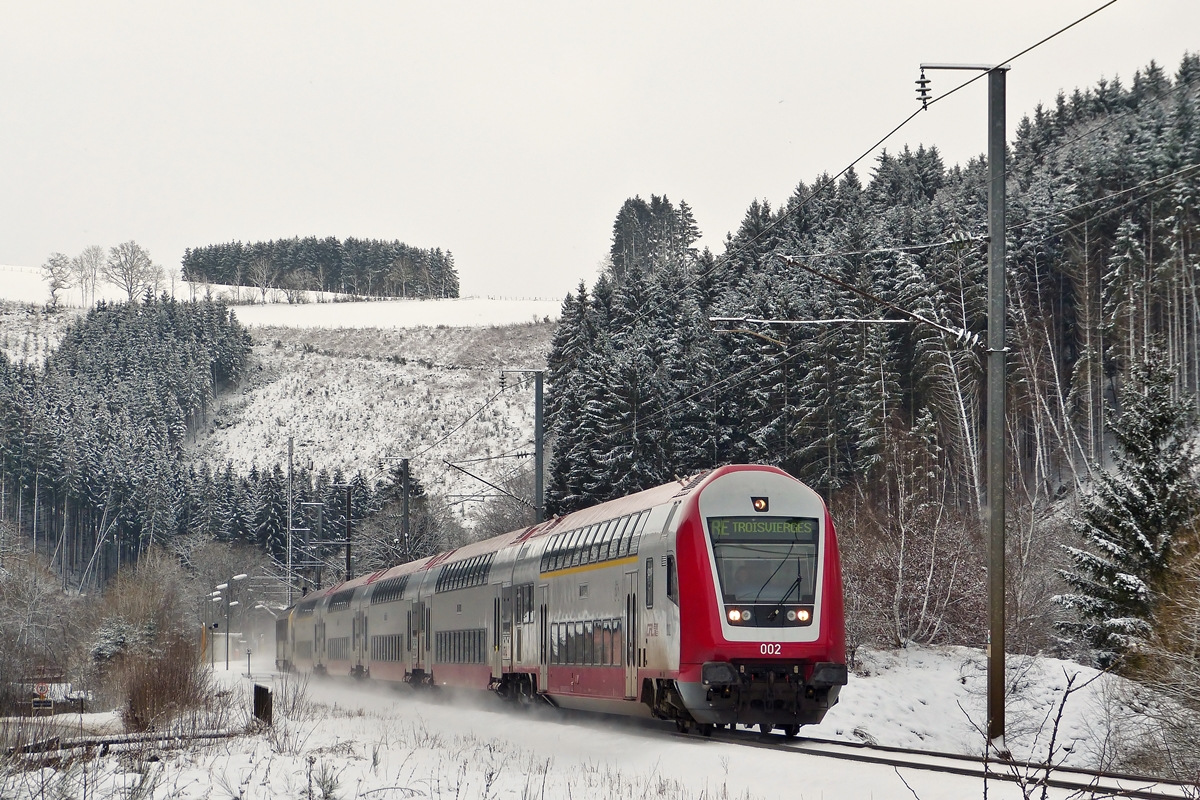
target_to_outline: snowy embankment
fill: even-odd
[[[895,798],[917,796],[926,800],[983,797],[983,782],[973,778],[843,761],[789,752],[782,736],[771,736],[767,748],[759,737],[681,736],[667,723],[551,711],[521,712],[488,695],[454,696],[328,678],[307,684],[312,704],[296,703],[295,693],[263,663],[256,665],[254,682],[275,685],[275,728],[184,751],[144,753],[137,759],[106,758],[90,777],[101,796],[115,796],[139,784],[145,797],[339,798],[654,798]],[[973,752],[981,739],[970,722],[982,718],[982,653],[967,648],[913,648],[897,652],[867,652],[862,660],[869,674],[852,676],[841,701],[822,725],[804,729],[803,734],[962,753]],[[1019,756],[1028,757],[1035,728],[1042,731],[1036,754],[1043,753],[1068,674],[1078,674],[1080,683],[1094,677],[1096,671],[1053,659],[1014,660],[1017,689],[1009,709],[1011,739]],[[1111,698],[1121,679],[1104,676],[1068,700],[1059,733],[1068,764],[1095,766],[1114,718]],[[217,677],[245,707],[251,683],[235,665],[231,673],[218,669]],[[4,797],[32,796],[46,782],[28,776],[0,787]],[[1016,785],[991,782],[989,798],[1020,797]],[[1051,791],[1049,797],[1069,797],[1067,791]]]
[[[560,300],[526,300],[469,297],[441,300],[381,300],[369,302],[346,302],[297,305],[277,304],[238,306],[235,310],[238,319],[246,325],[315,328],[407,328],[427,326],[464,327],[495,326],[546,321],[558,318],[562,304]]]
[[[380,479],[393,464],[383,457],[411,457],[415,476],[431,491],[441,495],[476,495],[487,488],[444,465],[442,460],[461,461],[532,451],[534,399],[531,386],[516,375],[501,376],[502,369],[543,368],[554,325],[533,323],[493,328],[341,329],[253,328],[255,363],[239,391],[222,395],[207,427],[188,448],[195,458],[218,466],[230,461],[241,471],[286,462],[288,436],[294,439],[296,465],[363,472],[370,481]],[[474,463],[472,470],[495,482],[529,462],[529,456]],[[478,504],[458,504],[456,510],[472,510]]]

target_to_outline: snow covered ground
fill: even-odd
[[[445,466],[442,460],[459,461],[532,451],[534,394],[518,375],[507,375],[502,388],[501,369],[543,369],[555,320],[561,307],[558,301],[467,298],[460,300],[350,302],[235,306],[234,315],[251,326],[256,361],[240,387],[219,397],[207,428],[198,432],[190,447],[194,457],[221,466],[230,461],[242,471],[284,462],[288,435],[298,443],[296,464],[364,472],[370,480],[382,477],[388,464],[382,456],[412,456],[414,473],[433,493],[472,497],[487,487]],[[79,296],[67,294],[57,313],[45,314],[41,278],[35,269],[0,267],[0,349],[12,361],[39,362],[58,344],[67,325],[82,312],[64,302]],[[496,483],[530,460],[526,457],[476,463],[473,471]],[[481,505],[472,501],[453,506],[466,520]]]
[[[444,300],[389,300],[290,305],[273,304],[236,307],[236,314],[239,320],[250,326],[279,326],[317,328],[406,328],[426,326],[468,327],[505,325],[557,319],[561,309],[561,300],[528,300],[470,297]]]
[[[532,387],[518,375],[501,376],[502,369],[543,368],[553,324],[528,324],[503,327],[388,329],[346,329],[254,328],[256,362],[239,392],[222,395],[208,427],[190,447],[195,457],[219,465],[230,462],[245,472],[256,462],[260,468],[285,461],[289,434],[297,444],[296,464],[361,471],[370,479],[381,478],[389,464],[382,457],[411,457],[413,473],[430,490],[444,496],[477,494],[486,487],[445,466],[442,460],[459,461],[532,451],[534,399]],[[530,460],[528,456],[474,464],[469,468],[494,481]],[[479,505],[471,503],[453,506],[458,512],[468,512]]]
[[[669,724],[543,710],[520,712],[489,696],[449,696],[326,678],[307,685],[314,707],[289,701],[289,691],[264,663],[256,665],[254,681],[276,686],[275,729],[186,750],[104,760],[91,777],[99,797],[120,795],[140,784],[142,797],[349,798],[685,798],[920,798],[927,800],[984,797],[979,779],[821,758],[785,750],[782,737],[772,737],[773,747],[750,747],[725,737],[680,736]],[[804,729],[806,735],[969,753],[980,740],[967,717],[981,718],[982,654],[966,648],[912,648],[897,652],[866,652],[864,662],[869,674],[852,676],[841,701],[822,725]],[[1022,665],[1010,713],[1018,755],[1027,755],[1019,741],[1032,741],[1032,729],[1057,710],[1065,683],[1064,670],[1087,681],[1096,671],[1049,659]],[[1104,676],[1068,700],[1060,733],[1069,744],[1068,764],[1094,765],[1111,705],[1106,698],[1119,679]],[[0,797],[30,797],[55,780],[42,775],[0,782]],[[245,707],[251,682],[236,668],[216,674]],[[989,798],[1020,797],[1014,784],[991,782]],[[1068,791],[1051,792],[1050,797],[1068,797]]]
[[[186,282],[176,275],[164,283],[163,290],[180,299],[193,299],[210,295],[235,305],[238,319],[248,326],[281,326],[311,328],[404,328],[430,326],[466,327],[508,325],[557,319],[561,310],[562,298],[467,297],[441,300],[385,299],[351,302],[332,302],[343,298],[333,293],[304,292],[305,303],[289,304],[282,291],[268,289],[265,303],[258,302],[262,296],[255,288]],[[49,300],[48,282],[38,267],[0,265],[0,300],[43,305]],[[79,289],[71,288],[59,293],[59,306],[79,310],[83,304]],[[115,286],[102,284],[97,288],[96,299],[125,300],[125,294]]]

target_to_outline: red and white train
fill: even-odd
[[[670,483],[481,542],[381,571],[305,597],[277,625],[277,666],[286,669],[425,685],[488,689],[520,701],[545,700],[560,707],[673,719],[681,731],[738,723],[795,734],[801,725],[820,722],[846,681],[842,582],[836,534],[825,504],[814,491],[779,469],[763,466],[726,466],[684,481]]]

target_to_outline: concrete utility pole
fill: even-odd
[[[1005,724],[1005,581],[1006,455],[1005,445],[1006,409],[1006,305],[1005,282],[1006,232],[1006,67],[998,67],[989,71],[988,131],[989,193],[988,342],[987,419],[987,445],[989,556],[988,562],[989,612],[987,735],[999,752],[1008,752],[1004,744]]]
[[[535,480],[534,495],[535,524],[540,523],[545,520],[544,482],[544,370],[502,370],[502,375],[507,373],[526,374],[533,374],[535,381]]]
[[[348,482],[343,484],[329,484],[330,488],[346,489],[346,497],[345,539],[344,544],[346,549],[345,560],[345,581],[352,580],[351,553],[352,503],[352,493],[353,487],[352,483]]]
[[[294,582],[293,567],[293,544],[292,540],[293,530],[293,437],[289,435],[288,440],[287,494],[287,526],[286,545],[287,553],[286,557],[287,567],[288,601],[289,608],[293,603]]]
[[[541,523],[545,517],[544,490],[544,440],[543,395],[544,372],[539,370],[535,374],[535,492],[536,522]]]
[[[927,101],[925,70],[973,70],[988,72],[988,135],[989,203],[987,382],[987,428],[986,432],[988,559],[988,598],[989,628],[987,658],[987,738],[997,754],[1006,755],[1008,751],[1004,742],[1005,726],[1005,578],[1006,462],[1006,292],[1005,279],[1006,233],[1006,82],[1007,66],[960,64],[922,64],[918,100]]]
[[[323,540],[323,513],[325,502],[302,502],[300,507],[316,509],[315,514],[316,542],[314,546],[310,528],[305,530],[304,549],[305,557],[302,563],[302,570],[315,569],[315,588],[321,588],[321,544]],[[313,576],[309,575],[311,581]]]
[[[404,538],[405,548],[405,556],[407,560],[411,560],[410,543],[410,495],[409,462],[408,458],[401,459],[402,475],[402,533]]]

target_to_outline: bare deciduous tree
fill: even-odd
[[[249,268],[249,275],[254,285],[260,291],[262,302],[266,303],[268,289],[272,287],[276,281],[277,273],[270,259],[264,256],[260,256],[251,262]]]
[[[100,272],[106,281],[120,288],[126,292],[128,300],[132,302],[143,291],[152,285],[155,279],[156,269],[147,251],[132,240],[110,248],[108,257]]]
[[[70,259],[62,253],[52,253],[41,267],[43,274],[47,278],[50,295],[49,304],[50,309],[57,309],[58,293],[71,287],[72,272]]]
[[[85,308],[95,302],[95,288],[102,268],[105,262],[105,254],[103,248],[97,245],[87,247],[78,255],[71,259],[71,268],[75,281],[81,292],[81,303]]]

